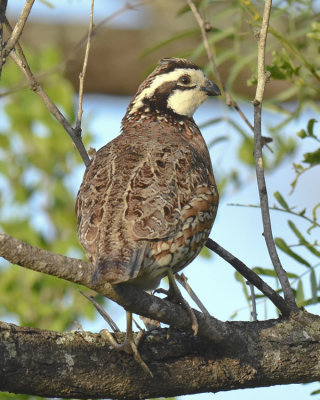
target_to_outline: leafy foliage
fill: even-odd
[[[18,88],[4,98],[5,125],[0,134],[0,180],[1,184],[0,199],[0,227],[11,235],[34,245],[58,253],[82,256],[82,252],[76,238],[74,206],[74,192],[70,183],[75,169],[81,162],[63,128],[52,118],[39,97],[27,88],[21,88],[22,76],[15,65],[7,64],[2,77],[2,86],[7,89]],[[0,264],[0,314],[9,316],[23,325],[30,325],[49,329],[64,330],[71,327],[75,320],[84,315],[92,318],[94,314],[92,308],[78,292],[75,285],[47,276],[13,266],[9,268],[6,264]],[[57,73],[49,73],[43,83],[48,94],[59,106],[68,117],[70,121],[74,121],[73,91],[69,82]],[[49,70],[59,62],[59,54],[55,48],[49,48],[40,53],[26,53],[33,72]]]

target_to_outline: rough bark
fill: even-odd
[[[179,306],[127,286],[115,288],[110,285],[95,287],[90,284],[92,267],[85,262],[55,254],[31,246],[0,232],[0,255],[11,262],[28,268],[63,278],[95,289],[128,309],[141,315],[167,323],[179,329],[172,332],[168,339],[166,329],[159,329],[147,333],[139,348],[142,356],[154,375],[153,379],[146,374],[130,355],[113,350],[100,334],[81,332],[60,333],[20,327],[4,323],[0,324],[0,390],[51,397],[80,398],[105,398],[130,399],[180,395],[210,391],[214,392],[233,389],[315,381],[320,379],[320,317],[301,310],[284,319],[253,322],[223,322],[196,312],[199,324],[199,333],[197,337],[192,336],[188,314]]]
[[[154,379],[146,374],[130,355],[111,349],[100,334],[94,334],[87,332],[73,332],[61,333],[21,327],[4,323],[0,323],[0,390],[51,397],[78,398],[101,398],[132,399],[179,395],[203,392],[214,392],[235,389],[314,381],[320,379],[320,342],[320,318],[301,311],[287,320],[271,320],[263,322],[231,322],[229,341],[233,340],[232,331],[241,329],[244,339],[243,343],[226,350],[215,344],[184,332],[172,331],[168,339],[166,329],[160,329],[147,333],[140,347],[140,353],[154,374]],[[119,333],[119,340],[123,338]]]

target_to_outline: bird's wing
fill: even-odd
[[[124,219],[128,226],[129,232],[134,240],[149,240],[170,238],[180,231],[182,226],[181,214],[183,209],[192,199],[196,188],[192,188],[194,178],[189,170],[189,160],[190,154],[186,151],[177,147],[172,146],[164,151],[151,151],[135,168],[130,177],[128,186],[124,197],[125,203]]]

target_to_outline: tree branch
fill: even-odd
[[[90,20],[87,41],[84,60],[83,65],[83,67],[79,77],[79,93],[78,108],[77,119],[75,127],[75,129],[81,132],[81,123],[83,111],[82,105],[83,103],[83,99],[84,83],[87,67],[89,54],[91,43],[91,39],[93,31],[93,20],[94,4],[94,0],[91,1]]]
[[[4,62],[5,64],[4,51],[4,47],[5,47],[4,43],[3,26],[5,19],[7,4],[7,0],[1,0],[0,3],[0,79],[1,77],[2,69]]]
[[[31,90],[38,94],[43,101],[46,107],[49,111],[63,127],[69,135],[74,143],[82,158],[86,166],[89,164],[90,160],[81,138],[77,130],[73,128],[61,112],[57,107],[52,101],[36,79],[31,70],[19,42],[16,42],[16,47],[18,54],[14,51],[11,51],[10,56],[16,64],[21,70],[27,79],[30,85]],[[8,31],[12,33],[12,29],[9,21],[5,18],[5,23]]]
[[[91,283],[93,271],[93,266],[81,260],[67,257],[34,247],[17,239],[13,238],[5,233],[0,232],[0,256],[13,264],[16,264],[26,268],[51,275],[76,283],[81,284],[94,290],[112,300],[116,302],[127,310],[151,319],[159,321],[182,330],[193,333],[189,314],[183,307],[149,294],[134,287],[127,284],[120,284],[112,286],[107,282],[98,286]],[[230,325],[222,322],[217,319],[194,310],[199,324],[199,328],[198,335],[217,344],[222,347],[231,347],[237,342],[242,342],[241,332],[232,331],[233,339],[230,343]]]
[[[176,273],[175,276],[176,279],[187,292],[191,298],[203,313],[207,315],[211,315],[210,314],[196,294],[191,287],[188,282],[188,280],[186,276],[182,273],[180,274]]]
[[[289,320],[272,320],[261,322],[230,322],[229,342],[233,340],[233,334],[240,330],[245,339],[243,343],[239,343],[230,351],[197,337],[174,330],[168,335],[168,329],[158,329],[146,333],[138,349],[154,375],[153,379],[143,372],[132,356],[110,348],[101,334],[95,334],[87,332],[61,332],[46,331],[28,327],[18,327],[12,324],[0,323],[0,390],[48,397],[83,398],[139,399],[165,397],[204,392],[215,392],[234,389],[316,381],[320,379],[319,353],[320,349],[320,318],[304,311],[293,315]],[[119,341],[123,340],[123,334],[115,334]]]
[[[276,307],[281,311],[282,315],[287,316],[291,313],[290,312],[297,309],[296,306],[292,307],[275,291],[265,282],[253,271],[249,268],[241,261],[222,247],[216,242],[209,238],[207,241],[206,246],[221,257],[231,265],[247,280],[260,290],[265,296],[269,298]]]
[[[7,42],[4,50],[2,54],[4,61],[14,48],[18,41],[21,35],[35,0],[26,0],[25,6],[24,7],[14,28],[11,32],[10,36]]]
[[[28,328],[22,328],[8,324],[0,324],[0,389],[4,390],[43,396],[71,398],[105,398],[130,399],[180,395],[190,393],[227,390],[241,388],[314,381],[320,379],[320,366],[318,359],[320,348],[320,318],[302,311],[291,314],[289,320],[284,319],[253,322],[223,322],[196,312],[199,325],[199,335],[193,338],[188,314],[183,308],[125,285],[112,286],[108,284],[98,287],[91,286],[92,266],[80,260],[66,257],[33,247],[4,233],[0,233],[0,254],[9,261],[27,268],[79,283],[97,290],[129,310],[189,331],[190,333],[172,331],[169,339],[166,330],[160,329],[147,333],[139,350],[155,376],[152,380],[134,361],[132,357],[109,347],[101,335],[84,332],[57,333]],[[119,334],[120,342],[124,338]]]
[[[272,0],[266,0],[265,5],[261,29],[260,31],[258,45],[258,81],[255,98],[253,103],[254,105],[254,153],[256,169],[257,182],[258,186],[263,224],[264,232],[264,236],[271,260],[279,279],[285,298],[292,309],[297,308],[292,290],[288,279],[286,273],[281,264],[275,245],[272,232],[270,215],[269,211],[268,196],[264,174],[264,170],[262,154],[261,121],[262,102],[267,78],[265,71],[265,54],[267,34],[272,2]]]

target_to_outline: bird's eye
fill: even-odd
[[[190,76],[188,75],[184,75],[180,77],[179,80],[180,83],[185,84],[185,85],[190,83],[191,81]]]

